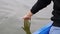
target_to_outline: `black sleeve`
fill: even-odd
[[[31,9],[31,12],[34,14],[38,12],[40,10],[45,7],[52,2],[50,1],[52,0],[38,0]]]

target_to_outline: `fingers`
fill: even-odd
[[[31,20],[31,16],[26,15],[22,17],[24,18],[22,19],[27,20]]]

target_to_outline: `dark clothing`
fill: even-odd
[[[59,26],[60,28],[60,0],[42,0],[38,0],[32,8],[31,11],[33,14],[37,13],[38,11],[44,8],[52,2],[50,1],[53,1],[54,4],[53,9],[54,9],[52,13],[53,14],[53,18],[52,16],[51,19],[53,22],[53,26]]]

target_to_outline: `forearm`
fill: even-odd
[[[51,0],[38,0],[35,4],[31,9],[31,13],[35,14],[36,13],[40,10],[45,7],[49,4],[50,4]]]
[[[50,4],[51,0],[38,0],[32,8],[23,18],[23,19],[27,19],[27,20],[31,19],[31,16],[36,13],[40,10],[45,7],[49,4]]]

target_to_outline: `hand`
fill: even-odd
[[[22,18],[25,20],[31,20],[31,16],[26,15]]]
[[[31,20],[31,16],[34,15],[30,12],[28,12],[24,17],[23,15],[23,19],[26,20]]]

